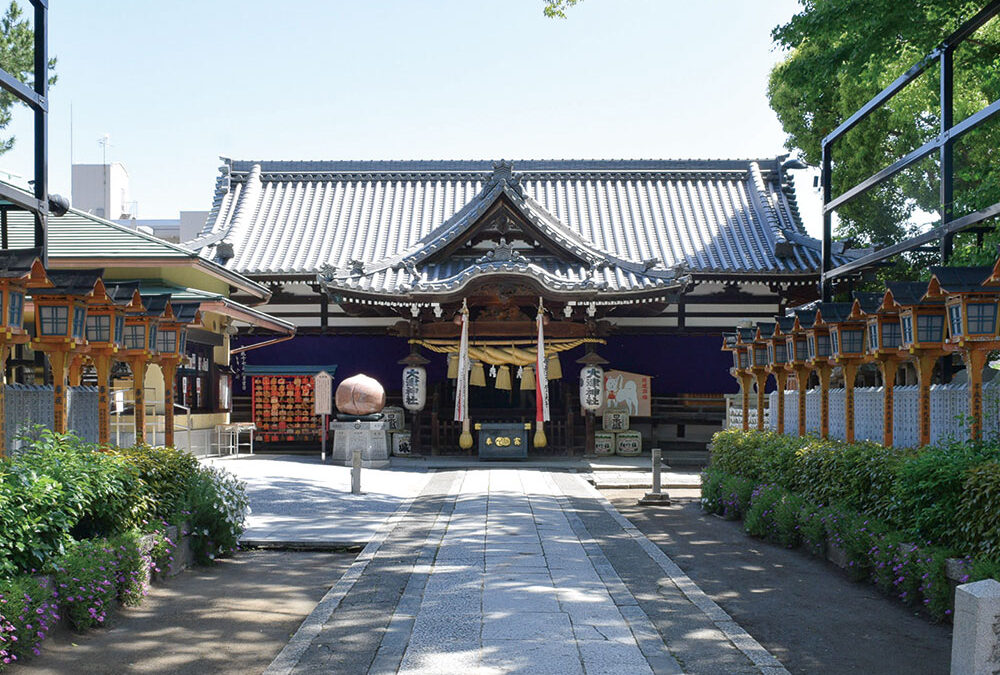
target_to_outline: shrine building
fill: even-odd
[[[272,297],[260,309],[297,326],[295,338],[244,352],[235,362],[234,416],[252,416],[247,375],[255,372],[294,373],[335,364],[337,380],[363,372],[383,382],[391,401],[400,402],[402,360],[412,353],[428,360],[426,404],[413,418],[414,446],[426,454],[458,452],[459,424],[454,421],[455,365],[463,303],[468,307],[471,372],[468,405],[473,422],[533,421],[535,412],[532,364],[539,304],[543,310],[551,412],[546,453],[577,454],[593,450],[594,418],[580,413],[580,360],[601,362],[608,375],[624,374],[604,391],[627,409],[646,449],[662,441],[677,451],[703,452],[705,440],[722,425],[723,396],[736,388],[727,371],[729,357],[718,350],[722,333],[737,320],[765,320],[816,297],[821,243],[805,234],[784,156],[752,160],[306,161],[240,161],[225,159],[216,182],[214,203],[205,228],[189,246],[207,259],[269,288]],[[273,438],[259,430],[262,446],[310,440],[293,434]],[[246,325],[236,340],[247,346],[268,340]]]

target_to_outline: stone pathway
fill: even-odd
[[[579,475],[521,469],[434,472],[416,497],[403,503],[375,535],[353,565],[305,621],[267,673],[403,673],[408,674],[595,673],[761,673],[772,675],[788,672],[620,514]]]
[[[409,470],[388,470],[366,469],[362,471],[362,495],[351,495],[350,467],[319,463],[318,457],[286,455],[254,455],[210,460],[234,474],[247,483],[247,491],[252,507],[246,531],[241,539],[242,545],[268,547],[301,544],[332,547],[365,544],[372,538],[386,519],[421,490],[431,474],[420,468]]]

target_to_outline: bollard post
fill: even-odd
[[[361,479],[362,457],[362,450],[354,449],[352,457],[351,482],[351,490],[352,494],[361,494]]]
[[[661,475],[662,461],[662,454],[660,448],[653,448],[651,453],[652,457],[652,491],[647,493],[643,498],[637,502],[641,505],[670,505],[669,495],[661,491],[662,483]]]
[[[955,597],[955,608],[950,675],[975,675],[1000,672],[1000,634],[996,631],[1000,623],[1000,582],[992,579],[957,586]]]

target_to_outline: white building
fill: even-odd
[[[128,172],[120,161],[107,164],[72,164],[72,207],[108,220],[129,219],[135,214],[130,194]]]
[[[106,164],[73,164],[72,169],[72,207],[133,229],[138,229],[170,242],[177,243],[194,239],[206,223],[209,211],[181,211],[178,218],[166,219],[138,219],[137,201],[131,199],[128,172],[121,162]]]

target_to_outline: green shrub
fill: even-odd
[[[855,580],[866,579],[872,575],[874,564],[871,553],[881,542],[887,531],[886,527],[873,519],[867,519],[854,511],[838,506],[828,508],[826,514],[826,524],[828,535],[828,542],[842,549],[846,555],[848,575]]]
[[[185,508],[190,488],[200,467],[197,458],[187,452],[167,447],[153,447],[145,445],[137,445],[126,448],[112,448],[109,452],[120,457],[135,469],[144,486],[143,490],[149,506],[145,519],[150,522],[168,521],[173,523],[181,511]]]
[[[213,467],[199,467],[187,495],[192,549],[198,562],[207,562],[236,550],[240,536],[244,531],[246,515],[249,511],[249,505],[245,492],[245,484],[224,470]]]
[[[106,539],[92,539],[75,542],[54,565],[55,578],[60,594],[60,604],[62,611],[74,629],[79,630],[102,625],[107,617],[107,612],[118,596],[117,574],[118,570],[118,557],[115,550]]]
[[[97,446],[83,441],[74,434],[60,434],[41,427],[34,435],[36,439],[16,456],[14,463],[29,467],[60,482],[64,486],[66,506],[77,518],[71,533],[77,538],[104,536],[123,531],[135,526],[145,514],[146,510],[138,475],[134,468],[120,458],[100,451]]]
[[[944,545],[960,545],[959,532],[955,526],[958,507],[965,494],[965,483],[971,469],[989,457],[997,454],[996,448],[977,443],[951,443],[946,445],[927,448],[900,465],[896,480],[897,507],[894,515],[901,529],[910,530],[918,540],[935,542]]]
[[[725,519],[734,520],[740,518],[749,508],[754,486],[753,481],[734,475],[727,475],[724,479],[720,488],[721,514]]]
[[[981,557],[973,560],[969,567],[969,574],[965,581],[978,581],[986,579],[992,579],[1000,581],[1000,558]]]
[[[750,498],[750,504],[744,515],[744,529],[748,534],[762,538],[771,539],[776,529],[775,514],[775,506],[781,500],[784,490],[777,485],[764,483],[754,488]]]
[[[773,541],[788,548],[794,548],[802,544],[802,533],[801,518],[805,501],[802,498],[788,491],[783,491],[781,499],[776,502],[774,509],[774,520],[776,529],[773,535]]]
[[[49,579],[25,575],[0,580],[0,670],[29,654],[39,655],[41,643],[46,637],[59,618],[57,603],[58,594],[53,592],[52,583]]]
[[[62,553],[66,544],[72,541],[69,532],[78,517],[68,509],[63,485],[54,479],[22,465],[3,461],[0,465],[0,534],[0,578],[41,567],[51,556]]]
[[[980,554],[985,557],[1000,557],[1000,496],[1000,460],[990,460],[970,469],[963,485],[962,497],[957,509],[956,520],[966,553]]]
[[[798,516],[801,541],[808,551],[814,555],[823,557],[826,553],[827,539],[827,528],[826,524],[827,514],[827,509],[803,500]]]
[[[954,594],[949,580],[946,573],[946,560],[952,554],[948,550],[937,547],[928,547],[920,550],[916,563],[916,568],[914,572],[919,578],[919,593],[922,598],[920,602],[933,618],[939,621],[944,620],[951,616],[953,612]]]
[[[716,514],[720,514],[723,512],[721,491],[723,482],[727,475],[722,471],[715,468],[709,467],[701,474],[701,503],[703,510]]]
[[[114,537],[107,542],[107,548],[111,550],[115,558],[115,579],[118,601],[125,606],[136,606],[140,604],[148,589],[154,565],[150,552],[144,544],[142,535],[137,529]]]

